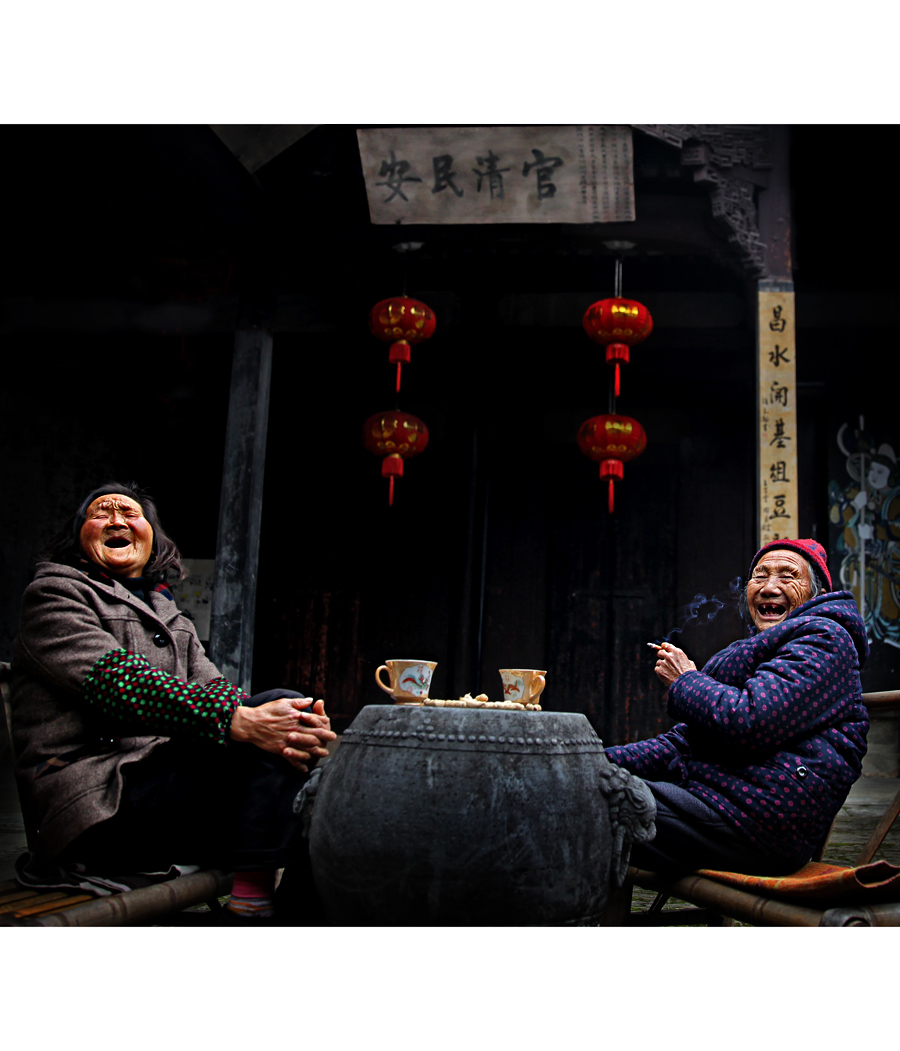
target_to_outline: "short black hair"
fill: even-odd
[[[84,497],[77,509],[48,544],[44,557],[54,562],[80,568],[87,559],[80,543],[80,533],[85,521],[87,509],[100,496],[119,494],[129,497],[141,506],[143,513],[153,532],[152,553],[143,575],[155,582],[164,582],[171,572],[178,581],[186,576],[178,549],[161,525],[155,502],[148,492],[142,489],[135,483],[123,484],[112,481],[95,488]]]

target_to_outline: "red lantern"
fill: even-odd
[[[403,296],[382,300],[373,307],[369,315],[370,330],[377,338],[390,343],[389,362],[397,364],[396,391],[400,390],[402,363],[410,363],[411,355],[410,345],[422,342],[433,334],[436,324],[436,317],[432,310],[422,302]]]
[[[647,308],[638,302],[618,297],[601,300],[589,306],[583,317],[583,327],[590,338],[606,347],[606,362],[615,362],[615,396],[619,397],[620,389],[619,364],[629,362],[629,348],[641,342],[652,332],[653,324],[651,316]]]
[[[384,458],[382,462],[382,476],[389,478],[389,506],[393,504],[394,478],[403,476],[403,460],[419,454],[427,447],[429,435],[427,426],[415,416],[398,410],[390,410],[372,415],[363,426],[363,444],[367,450]]]
[[[608,506],[610,515],[614,509],[614,480],[623,478],[624,473],[623,464],[635,458],[644,451],[647,441],[645,431],[639,422],[629,417],[616,415],[601,415],[586,420],[579,429],[576,440],[582,452],[593,460],[600,462],[599,478],[609,480]]]

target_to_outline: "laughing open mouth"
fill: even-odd
[[[131,542],[130,540],[124,537],[114,537],[104,542],[104,546],[108,548],[120,548],[130,546]]]
[[[785,606],[774,603],[761,603],[758,607],[759,612],[764,616],[781,616],[787,611]]]

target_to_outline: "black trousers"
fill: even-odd
[[[657,803],[656,834],[652,841],[635,846],[632,850],[631,865],[654,872],[689,873],[701,868],[740,872],[756,875],[781,875],[795,871],[807,861],[810,855],[778,856],[766,852],[735,830],[732,824],[686,790],[670,783],[645,781]]]
[[[230,742],[227,746],[172,740],[154,750],[145,760],[123,767],[124,787],[120,808],[112,818],[90,828],[69,845],[63,858],[106,872],[162,871],[173,864],[196,864],[233,871],[283,867],[305,859],[307,851],[292,804],[309,775],[292,767],[283,757],[268,753],[252,745]],[[252,696],[246,706],[257,706],[280,697],[303,697],[298,692],[276,689]]]

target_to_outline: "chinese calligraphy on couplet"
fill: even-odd
[[[794,292],[759,291],[759,312],[758,416],[759,424],[759,529],[761,546],[769,541],[798,535],[797,443],[794,301]]]
[[[359,129],[357,133],[372,223],[380,224],[531,223],[537,222],[582,223],[631,221],[635,219],[631,128],[627,126],[557,126],[389,128]]]

